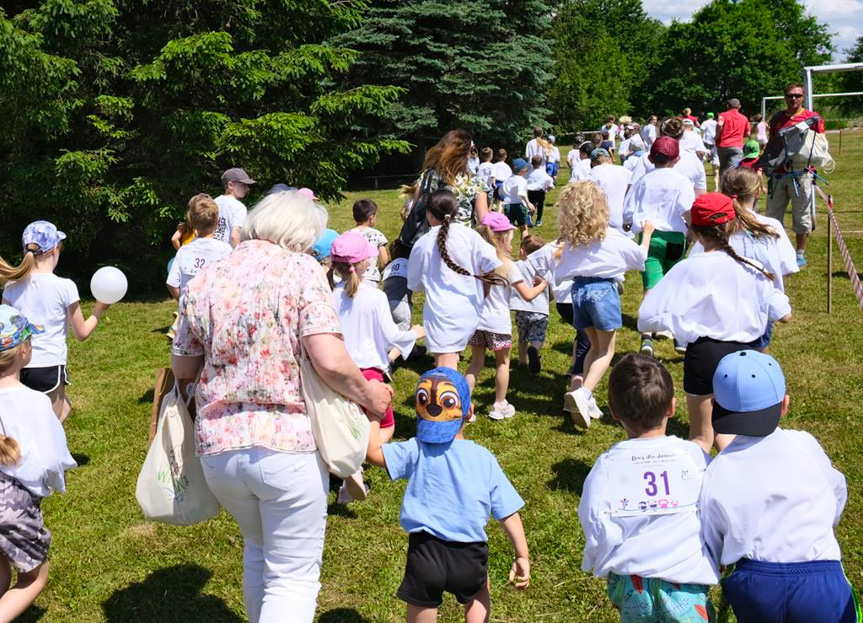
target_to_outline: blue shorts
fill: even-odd
[[[621,623],[655,623],[678,622],[692,623],[714,621],[713,607],[708,597],[709,586],[696,584],[676,584],[657,578],[643,578],[639,576],[620,576],[610,572],[607,579],[607,594],[613,605],[619,610]]]
[[[857,623],[860,619],[860,612],[855,593],[845,576],[840,562],[827,560],[798,563],[773,563],[749,560],[744,558],[737,562],[734,572],[722,582],[723,593],[740,623]]]
[[[573,313],[573,324],[576,329],[584,329],[592,327],[602,331],[614,331],[623,326],[620,300],[617,285],[612,279],[590,277],[574,277],[572,289]]]
[[[559,168],[559,163],[555,162],[547,162],[546,165],[546,172],[549,176],[554,177],[558,174]]]

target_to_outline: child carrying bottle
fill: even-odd
[[[674,388],[670,374],[660,363],[646,356],[631,353],[624,356],[613,368],[609,380],[608,401],[612,418],[620,422],[627,437],[598,458],[585,481],[578,512],[586,543],[583,558],[582,569],[607,578],[607,592],[623,623],[638,621],[687,622],[714,620],[707,590],[719,580],[718,572],[702,539],[698,501],[709,456],[696,444],[666,434],[667,423],[675,410]]]
[[[566,393],[564,399],[575,425],[589,427],[591,418],[597,419],[603,415],[591,393],[610,366],[615,350],[616,330],[623,326],[619,291],[616,280],[628,270],[643,270],[653,230],[650,220],[643,223],[641,244],[637,245],[617,229],[610,226],[606,194],[592,181],[572,183],[563,191],[559,199],[559,241],[565,243],[555,277],[558,282],[573,278],[572,294],[574,327],[587,331],[590,345],[584,364],[584,379],[581,386]]]
[[[53,491],[65,492],[64,471],[77,466],[68,450],[63,428],[54,414],[50,400],[43,394],[20,383],[20,373],[29,362],[34,351],[31,338],[43,329],[33,325],[16,309],[7,305],[0,305],[0,559],[0,620],[13,621],[27,609],[46,586],[49,569],[48,554],[52,534],[45,528],[40,502]],[[10,588],[12,574],[10,566],[17,571],[17,583]]]
[[[81,309],[77,287],[72,280],[58,277],[54,273],[60,258],[61,243],[67,236],[48,221],[36,221],[27,226],[22,237],[25,256],[20,265],[14,269],[4,262],[0,266],[0,284],[6,283],[1,301],[14,307],[38,325],[44,327],[44,333],[34,336],[32,358],[21,372],[21,382],[28,387],[48,395],[58,418],[63,423],[71,411],[71,404],[64,389],[69,382],[66,369],[67,359],[67,339],[70,323],[76,339],[83,342],[90,336],[109,305],[98,301],[91,316],[85,320]]]
[[[468,227],[452,222],[459,205],[451,190],[442,189],[429,194],[425,212],[431,229],[416,242],[411,252],[408,265],[408,291],[425,293],[423,321],[428,349],[435,357],[435,365],[457,369],[460,354],[466,347],[478,326],[485,296],[484,287],[505,287],[506,281],[493,272],[502,264],[493,246],[484,241],[478,233]]]
[[[334,305],[339,316],[347,352],[362,372],[365,378],[384,382],[384,375],[388,373],[391,361],[400,355],[405,358],[409,355],[416,341],[424,336],[424,329],[418,325],[407,331],[399,330],[392,318],[386,296],[375,284],[366,280],[363,276],[371,261],[377,261],[379,251],[361,235],[355,232],[346,232],[335,239],[331,247],[332,270],[340,279],[333,292]],[[339,496],[339,502],[346,502],[352,499],[362,499],[367,495],[360,470],[346,481]],[[395,422],[391,405],[380,424],[381,443],[386,443],[393,437]]]
[[[429,623],[435,621],[444,592],[450,592],[465,608],[465,623],[487,623],[489,615],[488,539],[485,529],[489,515],[498,520],[512,543],[516,557],[508,578],[518,589],[527,589],[530,578],[529,552],[519,511],[525,504],[502,470],[492,452],[464,438],[465,425],[473,410],[467,379],[451,368],[436,368],[422,375],[416,389],[417,436],[407,441],[381,446],[377,420],[373,420],[366,460],[386,469],[390,479],[408,479],[400,514],[400,525],[410,535],[405,575],[396,595],[407,603],[407,623]]]
[[[495,358],[495,401],[489,417],[495,421],[511,417],[515,414],[515,408],[505,400],[509,383],[510,354],[512,346],[512,326],[509,304],[513,291],[517,291],[525,301],[532,301],[547,288],[547,283],[540,279],[538,285],[527,285],[511,257],[511,252],[514,227],[505,215],[495,212],[490,212],[483,216],[478,231],[483,238],[496,249],[497,256],[502,263],[497,272],[506,282],[506,286],[492,287],[485,298],[476,331],[469,341],[472,352],[471,362],[465,375],[472,392],[476,384],[477,377],[484,366],[486,350],[492,350]]]

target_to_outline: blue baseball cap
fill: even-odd
[[[5,351],[16,347],[28,339],[31,335],[36,334],[43,333],[44,329],[41,326],[30,324],[25,316],[22,315],[20,311],[13,307],[8,305],[2,304],[0,307],[0,351]]]
[[[753,350],[745,350],[729,354],[722,358],[713,377],[714,396],[712,417],[714,430],[721,434],[735,434],[764,437],[770,434],[777,428],[781,415],[782,405],[786,392],[786,384],[780,365],[772,356]]]
[[[339,234],[335,230],[327,228],[321,235],[312,246],[311,253],[319,262],[323,261],[329,258],[331,254],[331,247],[333,242],[335,241]]]
[[[528,163],[525,159],[521,158],[517,158],[513,160],[513,165],[512,167],[514,171],[519,171],[528,168]]]
[[[417,437],[422,443],[449,443],[454,439],[470,412],[470,389],[465,377],[455,370],[444,367],[438,367],[423,374],[420,378],[415,391],[417,419]]]
[[[39,255],[49,251],[56,247],[62,240],[66,239],[66,234],[58,230],[56,226],[48,221],[40,220],[31,223],[26,227],[22,236],[22,244],[26,252],[28,245],[35,244],[39,248],[33,251],[34,255]]]

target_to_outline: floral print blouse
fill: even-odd
[[[429,169],[423,173],[418,183],[422,189],[425,175],[431,175],[430,187],[432,191],[446,188],[454,193],[458,202],[458,209],[452,221],[469,227],[473,227],[475,204],[476,197],[481,192],[490,193],[491,189],[481,176],[473,175],[459,174],[453,185],[447,185],[435,169]]]
[[[172,353],[187,356],[204,356],[204,365],[196,395],[197,408],[196,429],[198,455],[214,454],[229,450],[258,446],[285,452],[312,452],[316,446],[302,396],[297,358],[300,336],[324,333],[342,334],[323,268],[310,255],[288,251],[275,244],[260,239],[241,242],[228,257],[201,270],[189,284],[182,304]]]

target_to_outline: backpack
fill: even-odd
[[[398,244],[410,250],[423,234],[424,235],[429,229],[429,225],[426,217],[426,203],[428,195],[432,192],[433,175],[431,171],[425,171],[420,178],[420,195],[414,203],[410,211],[407,216],[397,239]]]

